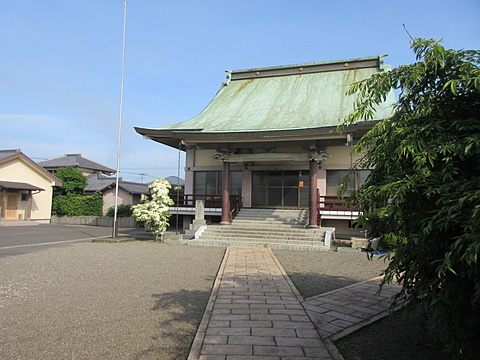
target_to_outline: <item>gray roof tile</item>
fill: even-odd
[[[22,153],[23,152],[19,149],[11,149],[9,150],[0,150],[0,160],[3,159],[10,157],[14,155]]]
[[[79,154],[66,154],[60,157],[39,161],[38,164],[43,167],[47,169],[52,168],[56,168],[70,166],[83,168],[90,169],[96,171],[101,171],[109,173],[115,173],[116,170],[84,157]]]
[[[97,192],[107,189],[107,188],[115,186],[116,178],[107,176],[101,173],[96,173],[90,175],[87,179],[87,185],[85,189],[86,193]],[[119,178],[119,187],[127,191],[132,194],[149,194],[148,184],[123,181],[122,178]]]
[[[184,186],[185,184],[185,180],[177,177],[178,176],[170,176],[164,179],[170,183],[171,187],[179,185],[180,186]]]

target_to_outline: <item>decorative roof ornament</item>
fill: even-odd
[[[229,156],[229,154],[227,153],[222,153],[218,154],[218,153],[212,156],[212,157],[215,161],[220,162],[226,162],[228,160]]]
[[[313,151],[309,153],[310,159],[310,160],[315,161],[319,164],[323,164],[326,160],[326,159],[331,157],[331,155],[323,151]]]
[[[268,153],[242,154],[235,154],[223,152],[224,153],[217,153],[211,157],[218,162],[243,163],[273,161],[289,161],[302,162],[315,161],[319,163],[322,163],[328,158],[332,156],[328,154],[329,153],[313,151],[309,153],[305,152],[301,153],[278,153],[274,152]]]

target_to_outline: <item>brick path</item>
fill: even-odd
[[[237,247],[228,247],[213,287],[211,295],[204,315],[191,348],[188,360],[242,360],[252,359],[263,360],[330,359],[341,360],[343,358],[331,341],[340,338],[388,314],[389,300],[400,288],[395,285],[387,285],[380,295],[376,295],[380,278],[374,279],[342,288],[304,300],[288,277],[269,248]]]
[[[329,338],[334,341],[343,337],[386,316],[390,313],[389,309],[390,305],[390,299],[399,292],[400,286],[393,284],[384,285],[380,294],[376,294],[380,286],[381,277],[376,278],[335,290],[310,298],[303,302],[304,307],[317,328],[322,338]]]
[[[333,359],[306,312],[301,304],[302,299],[269,248],[229,247],[216,280],[204,317],[199,327],[188,359],[215,360],[256,359],[260,360],[303,359]]]

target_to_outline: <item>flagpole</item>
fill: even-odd
[[[123,28],[122,49],[121,72],[120,95],[119,118],[118,131],[117,154],[116,174],[115,185],[115,195],[114,216],[113,225],[112,238],[118,238],[118,225],[117,221],[118,203],[119,182],[120,162],[121,136],[122,125],[123,103],[124,74],[125,56],[126,30],[127,0],[124,0],[123,19]]]

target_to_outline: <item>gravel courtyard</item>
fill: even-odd
[[[211,288],[224,253],[222,248],[170,245],[151,242],[132,242],[118,244],[84,243],[58,248],[52,248],[33,253],[0,258],[0,316],[1,320],[0,359],[185,359],[209,297]],[[368,261],[363,254],[323,252],[273,251],[304,297],[311,296],[356,282],[378,276],[385,266],[382,260]]]
[[[379,276],[386,267],[386,263],[380,257],[376,256],[370,261],[364,253],[359,253],[335,252],[331,251],[325,252],[308,252],[296,251],[274,250],[273,252],[303,297],[308,298],[329,291]]]
[[[219,248],[202,248],[145,242],[115,244],[85,243],[59,248],[54,248],[29,254],[0,258],[0,329],[0,359],[184,359],[188,353],[190,345],[205,308],[224,250]]]

